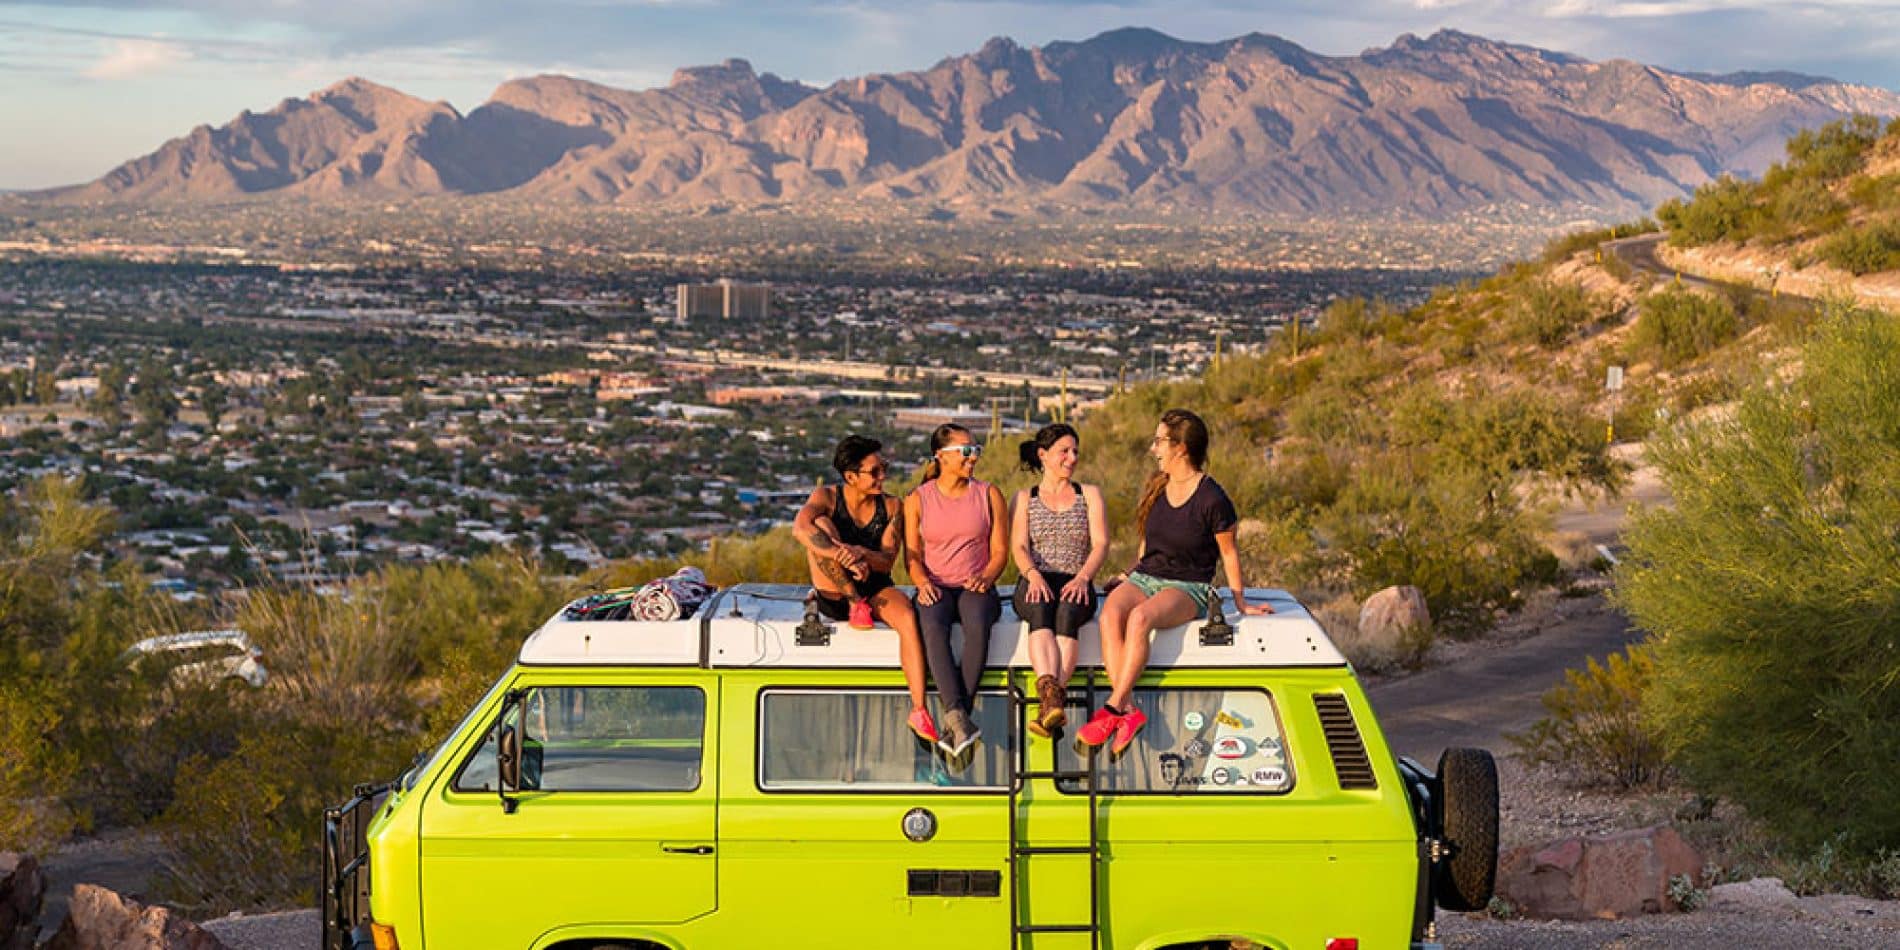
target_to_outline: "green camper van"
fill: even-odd
[[[1435,946],[1434,907],[1474,910],[1489,901],[1497,852],[1497,775],[1482,750],[1448,750],[1432,771],[1388,749],[1351,667],[1304,607],[1282,590],[1251,591],[1275,613],[1226,621],[1233,608],[1155,635],[1152,663],[1133,699],[1151,722],[1124,756],[1078,753],[1071,740],[1038,737],[1023,727],[1035,704],[1022,625],[1007,609],[991,637],[990,670],[976,708],[984,743],[956,760],[915,739],[902,723],[909,708],[891,631],[833,627],[807,609],[804,587],[744,584],[721,590],[690,619],[667,623],[553,618],[527,638],[517,660],[445,741],[392,784],[367,785],[325,815],[323,889],[325,950],[642,950],[744,947],[1069,948],[1259,947],[1340,950]],[[1083,631],[1081,668],[1067,697],[1076,722],[1105,697],[1094,630]]]

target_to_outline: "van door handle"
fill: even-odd
[[[712,855],[715,850],[713,846],[708,844],[690,845],[663,845],[662,850],[667,853],[702,855]]]

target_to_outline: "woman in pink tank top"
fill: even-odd
[[[904,500],[906,564],[915,586],[919,621],[931,675],[935,682],[948,734],[939,743],[956,761],[981,738],[973,717],[975,695],[986,664],[990,631],[1000,616],[1000,600],[993,586],[1007,563],[1007,509],[1001,493],[994,485],[972,478],[981,450],[964,427],[948,424],[936,428],[931,437],[932,460],[927,464],[924,484]],[[952,624],[963,626],[962,658],[953,656],[949,639]]]

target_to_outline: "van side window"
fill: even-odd
[[[1284,793],[1293,787],[1294,777],[1284,735],[1271,695],[1260,689],[1147,688],[1134,691],[1131,703],[1148,715],[1149,722],[1135,746],[1119,761],[1099,755],[1099,788],[1105,793],[1142,794]],[[1059,770],[1080,770],[1089,768],[1067,741],[1055,744]],[[1086,789],[1078,782],[1061,782],[1063,792],[1082,793]]]
[[[523,769],[523,791],[563,792],[586,791],[693,791],[700,785],[705,713],[705,694],[697,687],[564,687],[531,689],[503,726],[525,723],[523,748],[530,756]],[[462,792],[492,792],[497,789],[496,731],[493,727],[459,773],[452,787]],[[539,769],[533,768],[537,752]]]
[[[1008,761],[1012,751],[1007,697],[996,693],[978,694],[975,719],[984,737],[968,764],[955,767],[940,753],[916,739],[904,724],[910,709],[908,696],[900,690],[817,690],[771,689],[760,692],[757,782],[763,791],[820,791],[843,792],[998,790],[1008,787]]]

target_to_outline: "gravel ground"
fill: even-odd
[[[321,927],[319,911],[301,910],[282,913],[241,917],[235,916],[200,922],[202,926],[216,936],[231,950],[315,950],[321,943]]]
[[[1446,947],[1461,950],[1567,950],[1602,947],[1667,950],[1752,950],[1756,948],[1900,948],[1900,903],[1836,896],[1784,900],[1744,898],[1715,904],[1692,913],[1651,915],[1627,920],[1589,922],[1496,920],[1477,915],[1447,915],[1440,920],[1440,939]]]

